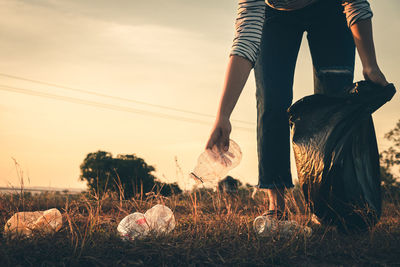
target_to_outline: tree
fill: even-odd
[[[84,160],[80,167],[81,171],[80,180],[87,182],[88,187],[96,192],[100,195],[109,190],[115,192],[122,193],[125,198],[129,198],[138,194],[144,194],[154,189],[160,188],[160,193],[162,194],[162,188],[171,186],[157,181],[155,177],[151,174],[155,169],[154,167],[147,164],[143,159],[138,157],[133,154],[121,155],[117,155],[117,157],[113,157],[111,153],[103,151],[96,151],[98,152],[88,154]],[[170,190],[164,189],[165,194],[171,193],[171,187]],[[179,192],[175,187],[174,190]]]
[[[400,192],[400,185],[398,173],[399,169],[400,161],[400,119],[396,124],[395,128],[386,133],[384,137],[394,144],[380,154],[381,170],[381,177],[384,187],[391,191],[395,191]]]
[[[162,183],[158,181],[155,181],[155,185],[156,191],[157,192],[164,196],[169,196],[182,193],[182,191],[178,185],[177,183],[168,184],[166,183]]]
[[[221,192],[230,193],[236,193],[242,184],[240,181],[230,176],[226,176],[225,178],[218,182],[218,188]]]

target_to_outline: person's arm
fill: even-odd
[[[351,26],[350,30],[351,29],[357,49],[363,68],[363,74],[365,79],[385,87],[388,83],[384,75],[381,71],[378,65],[376,57],[373,39],[372,28],[372,23],[370,18],[363,20],[359,21]]]
[[[215,145],[221,150],[227,151],[229,147],[229,137],[231,130],[230,117],[248,78],[250,72],[256,60],[260,43],[264,21],[265,11],[265,0],[239,0],[238,9],[235,26],[236,31],[226,72],[223,90],[215,123],[205,149],[210,149]]]
[[[252,63],[247,59],[236,55],[232,55],[229,60],[224,83],[223,89],[216,121],[205,149],[211,149],[215,144],[220,150],[227,151],[229,147],[229,136],[231,131],[230,116],[238,100],[252,68]]]
[[[373,38],[371,17],[373,15],[369,4],[367,0],[351,0],[353,1],[344,0],[343,3],[344,9],[349,27],[352,33],[363,68],[363,74],[365,79],[377,84],[384,86],[388,84],[385,77],[381,71],[377,63]]]

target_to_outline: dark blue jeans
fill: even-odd
[[[257,120],[257,134],[259,169],[259,188],[288,188],[293,187],[290,166],[290,135],[287,111],[292,102],[293,94],[292,90],[295,67],[298,53],[303,33],[307,31],[307,38],[312,58],[314,75],[314,93],[337,95],[342,94],[344,88],[352,84],[353,80],[355,52],[355,47],[352,35],[347,25],[341,1],[335,0],[323,0],[299,10],[293,11],[278,11],[267,6],[259,56],[254,67],[256,82]]]

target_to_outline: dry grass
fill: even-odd
[[[235,196],[210,192],[205,190],[166,198],[155,193],[127,200],[121,199],[115,195],[110,194],[100,197],[95,194],[66,195],[58,193],[47,193],[33,196],[22,192],[0,196],[0,225],[4,225],[7,219],[17,211],[41,210],[55,207],[62,211],[64,224],[61,231],[52,236],[39,236],[29,239],[12,240],[2,236],[4,229],[0,229],[0,266],[125,266],[148,265],[152,266],[205,265],[233,265],[268,266],[272,265],[295,266],[384,266],[400,265],[400,204],[393,200],[384,204],[384,213],[380,223],[368,233],[348,236],[339,234],[334,228],[312,225],[301,194],[297,191],[287,196],[288,209],[291,218],[303,224],[311,225],[315,233],[308,239],[294,237],[287,239],[258,238],[252,228],[253,219],[263,212],[266,204],[261,192],[254,199],[250,198],[251,192],[242,188]],[[176,218],[177,224],[173,232],[165,236],[152,236],[145,239],[128,242],[121,241],[116,231],[119,221],[126,215],[136,211],[143,212],[158,203],[165,204],[173,210]]]

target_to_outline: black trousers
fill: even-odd
[[[259,55],[254,67],[256,83],[257,117],[257,137],[259,168],[259,188],[289,188],[293,186],[290,168],[290,132],[287,111],[292,102],[293,94],[293,81],[296,62],[303,34],[306,31],[313,64],[314,80],[314,93],[334,95],[342,94],[344,88],[352,84],[354,73],[355,47],[351,32],[347,25],[341,1],[333,0],[322,0],[300,10],[292,11],[278,11],[267,6]]]

